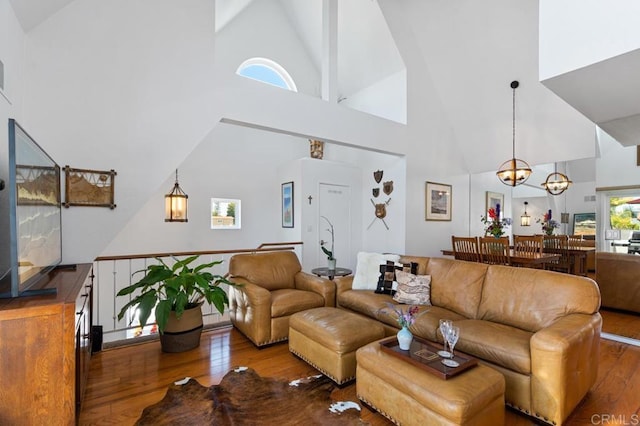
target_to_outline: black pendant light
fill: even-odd
[[[187,212],[188,202],[188,195],[183,192],[178,183],[178,171],[176,168],[176,177],[174,186],[170,193],[165,195],[165,222],[188,222]]]
[[[529,165],[523,160],[516,158],[515,153],[515,89],[520,86],[518,81],[512,81],[510,86],[513,91],[513,105],[512,128],[512,133],[513,137],[512,142],[512,159],[505,161],[500,167],[496,174],[503,184],[514,187],[523,183],[528,179],[532,171]]]
[[[525,209],[523,215],[521,215],[521,226],[530,226],[531,222],[530,221],[531,217],[528,214],[526,209],[527,209],[528,202],[526,200],[524,203]]]

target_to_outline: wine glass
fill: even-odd
[[[440,319],[439,324],[439,329],[443,337],[444,343],[444,350],[438,351],[437,354],[444,358],[451,358],[452,354],[447,351],[447,340],[446,336],[449,328],[452,327],[452,321],[445,319]]]
[[[459,327],[455,326],[448,327],[447,333],[445,337],[448,343],[451,350],[451,359],[442,360],[443,364],[449,367],[457,367],[461,364],[453,360],[454,356],[454,348],[458,340],[460,331]]]

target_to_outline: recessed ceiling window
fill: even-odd
[[[238,68],[236,72],[239,75],[279,87],[292,91],[297,92],[297,88],[294,81],[286,70],[279,64],[271,60],[264,58],[251,58],[242,63]]]

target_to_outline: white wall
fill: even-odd
[[[401,123],[406,124],[407,120],[407,89],[406,70],[402,70],[384,79],[377,83],[351,95],[345,100],[341,104],[348,107],[365,112],[370,113]]]
[[[221,119],[305,137],[311,136],[347,145],[371,147],[383,151],[406,151],[403,126],[300,94],[292,93],[235,75],[236,59],[225,50],[224,31],[233,31],[233,22],[215,37],[213,31],[213,4],[204,0],[191,0],[183,2],[138,0],[134,2],[116,1],[105,3],[92,0],[77,0],[29,33],[29,86],[25,98],[29,129],[47,136],[49,153],[61,163],[76,167],[117,171],[115,186],[117,208],[113,210],[76,207],[63,211],[64,262],[88,261],[100,254],[113,254],[115,250],[142,250],[144,244],[163,250],[176,250],[187,245],[192,233],[179,233],[185,240],[177,240],[175,224],[159,224],[163,232],[149,236],[139,214],[156,214],[153,206],[172,185],[174,169],[179,167],[181,184],[193,200],[192,215],[204,214],[195,203],[210,196],[209,191],[197,194],[198,171],[192,172],[187,166],[199,145],[211,143],[206,135],[214,135]],[[290,56],[279,56],[281,62],[295,70],[298,55],[286,44]],[[206,248],[216,248],[231,243],[224,237],[209,241]],[[269,223],[265,222],[258,229],[256,240],[270,239],[263,232]],[[260,176],[249,174],[245,178],[255,181]],[[225,185],[237,185],[233,179],[227,179]],[[195,238],[194,247],[205,244]],[[246,199],[242,188],[236,192]],[[243,228],[252,224],[243,219]],[[221,46],[214,52],[219,37]],[[240,154],[234,162],[244,161]]]
[[[640,3],[635,0],[602,1],[598,0],[539,0],[540,35],[539,56],[539,65],[540,81],[593,64],[618,55],[640,48],[640,27],[637,20],[640,15]]]
[[[5,85],[4,90],[0,89],[0,177],[8,186],[9,182],[8,165],[8,135],[7,126],[9,118],[15,118],[22,124],[22,117],[20,113],[22,82],[22,77],[24,34],[8,1],[9,0],[0,0],[0,59],[4,64]],[[10,251],[9,228],[9,190],[2,190],[0,196],[0,277],[4,276],[10,266],[9,249]],[[36,139],[38,135],[32,134]]]
[[[600,155],[596,160],[596,187],[616,187],[632,185],[638,185],[640,182],[640,168],[637,164],[636,146],[624,147],[606,133],[598,129],[598,136],[600,151]]]

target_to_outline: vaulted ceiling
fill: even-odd
[[[339,95],[347,97],[370,84],[405,68],[406,55],[418,55],[423,74],[409,77],[430,79],[436,89],[441,107],[446,111],[457,139],[465,147],[461,150],[471,172],[496,169],[495,159],[487,155],[487,145],[501,152],[505,160],[511,153],[511,80],[520,80],[521,86],[517,91],[518,107],[518,157],[536,158],[538,164],[595,156],[595,128],[591,120],[604,122],[603,127],[616,137],[616,119],[624,129],[626,141],[633,138],[616,99],[610,99],[595,106],[593,96],[577,96],[578,90],[566,93],[572,82],[549,84],[564,100],[538,81],[538,0],[524,0],[515,4],[510,0],[479,2],[472,0],[406,0],[401,3],[369,0],[350,0],[338,3],[339,11],[338,33]],[[309,56],[320,66],[322,54],[322,1],[302,2],[295,0],[265,0],[279,3],[307,48]],[[74,0],[9,0],[26,33]],[[398,49],[383,13],[389,7],[403,9],[408,20],[406,26],[415,43]],[[256,0],[216,0],[216,26],[218,31]],[[579,138],[585,149],[579,152],[564,150],[558,140]],[[589,74],[581,73],[579,87],[589,86]]]

